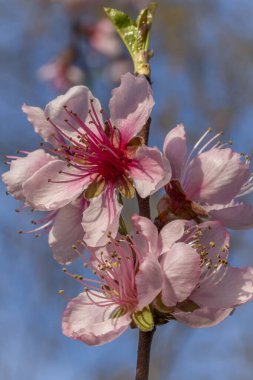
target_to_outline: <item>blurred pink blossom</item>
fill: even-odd
[[[42,66],[38,71],[38,77],[42,80],[51,82],[52,86],[59,92],[68,90],[72,86],[83,84],[85,81],[85,74],[83,70],[79,67],[77,65],[71,64],[70,65],[66,64],[62,61],[61,56],[53,62]]]
[[[92,47],[96,50],[102,54],[107,56],[113,58],[117,57],[122,51],[121,43],[112,24],[110,20],[105,17],[95,24],[90,28],[89,37],[89,42]]]

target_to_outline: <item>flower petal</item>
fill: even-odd
[[[212,149],[212,150],[201,154],[195,157],[190,163],[182,183],[183,188],[190,200],[202,201],[210,203],[229,203],[240,190],[244,182],[248,179],[249,173],[249,165],[243,163],[239,154],[234,152],[230,149]]]
[[[215,309],[206,307],[202,307],[202,308],[195,310],[192,312],[177,312],[173,313],[176,320],[191,327],[196,328],[200,328],[211,327],[216,325],[221,322],[231,314],[233,310],[232,308],[226,309]]]
[[[213,264],[218,261],[217,254],[220,254],[221,259],[226,260],[228,255],[228,251],[230,240],[230,235],[221,223],[217,221],[211,221],[205,222],[200,224],[195,227],[198,229],[192,229],[192,235],[186,235],[186,239],[194,241],[200,245],[200,251],[205,251],[207,254],[206,259],[211,260]]]
[[[25,197],[32,207],[37,210],[54,210],[64,206],[79,196],[91,180],[90,176],[76,177],[72,176],[84,174],[73,167],[68,167],[63,160],[55,160],[46,165],[38,171],[29,179],[23,185]],[[76,181],[72,180],[76,178]]]
[[[120,86],[112,91],[112,97],[109,104],[111,119],[113,124],[120,130],[123,144],[129,142],[131,138],[137,135],[143,127],[148,119],[154,105],[154,102],[151,88],[146,78],[142,76],[137,77],[129,73],[127,73],[121,76],[121,82]]]
[[[111,318],[112,313],[118,307],[115,305],[103,307],[91,303],[90,299],[85,292],[83,292],[69,302],[64,312],[62,320],[62,328],[63,334],[73,339],[80,340],[85,343],[91,345],[99,345],[110,342],[122,334],[128,327],[131,320],[130,316],[126,314],[118,318]],[[94,302],[102,302],[98,292],[93,291],[91,297]]]
[[[214,220],[218,220],[224,225],[229,228],[234,229],[240,229],[249,228],[253,226],[253,206],[251,205],[240,202],[241,203],[234,203],[227,205],[221,205],[218,209],[212,208],[209,212],[209,217]]]
[[[168,133],[165,139],[163,149],[165,155],[169,161],[171,165],[173,178],[180,178],[183,165],[186,159],[187,150],[186,141],[186,135],[184,127],[182,124],[180,124]]]
[[[153,254],[155,258],[156,257],[158,256],[157,250],[158,236],[158,231],[156,227],[152,222],[150,219],[137,215],[133,215],[132,218],[134,242],[135,242],[139,249],[143,254],[143,256],[146,256],[148,252],[149,253]]]
[[[12,160],[10,166],[10,170],[2,175],[2,179],[6,186],[9,193],[13,195],[13,197],[19,200],[25,200],[23,189],[23,183],[28,179],[35,173],[44,166],[50,162],[54,161],[55,158],[41,149],[29,153],[26,157],[21,157]]]
[[[138,148],[132,165],[129,169],[129,176],[133,179],[135,187],[140,196],[144,198],[152,194],[161,188],[167,183],[168,183],[171,177],[171,170],[169,162],[165,159],[161,153],[158,148],[151,148],[145,146]]]
[[[249,267],[245,268],[235,268],[222,265],[216,270],[210,269],[211,273],[203,278],[201,280],[200,285],[192,294],[190,298],[200,306],[207,306],[213,308],[230,308],[250,301],[253,297],[253,268]]]
[[[184,234],[185,230],[185,227],[189,225],[189,221],[181,220],[175,220],[165,225],[162,229],[159,234],[159,250],[160,254],[164,254],[163,253],[168,251],[174,243],[175,243],[180,239],[181,239]]]
[[[198,284],[200,276],[200,260],[199,256],[193,248],[183,243],[176,243],[168,252],[164,254],[161,264],[163,268],[165,276],[162,292],[162,297],[163,303],[167,306],[174,306],[178,302],[184,301]]]
[[[117,234],[119,226],[119,219],[121,212],[123,206],[119,204],[114,193],[111,197],[106,190],[102,195],[97,197],[90,200],[90,204],[84,212],[83,214],[82,225],[85,233],[84,240],[88,246],[92,247],[105,245],[109,241],[108,234],[110,234],[114,238]]]
[[[91,108],[91,99],[93,99],[93,106],[96,112],[96,116],[97,116],[101,124],[103,125],[102,116],[100,112],[101,108],[100,102],[95,98],[87,87],[83,86],[74,86],[67,91],[66,94],[58,96],[47,105],[45,109],[45,116],[49,118],[56,126],[71,138],[76,136],[78,134],[65,122],[66,118],[72,126],[82,132],[84,132],[82,128],[78,124],[66,111],[65,106],[70,111],[77,115],[80,120],[90,127],[88,128],[96,131],[96,128],[91,124],[89,124],[90,119],[89,111]]]
[[[139,270],[136,276],[135,281],[137,290],[138,300],[138,307],[141,311],[144,307],[149,305],[156,297],[160,293],[162,286],[163,280],[162,269],[157,259],[150,257],[146,257],[139,267]]]
[[[37,107],[29,106],[25,104],[22,107],[23,112],[27,114],[27,118],[30,123],[31,123],[33,127],[35,132],[39,134],[43,139],[44,141],[49,143],[54,146],[58,146],[59,144],[59,140],[61,140],[61,138],[58,132],[47,120],[43,110],[41,108]]]
[[[80,201],[78,202],[73,202],[65,206],[59,210],[56,217],[52,228],[49,233],[49,244],[53,252],[53,256],[59,263],[63,264],[67,264],[79,257],[78,253],[74,250],[72,246],[76,244],[78,240],[83,240],[84,232],[81,224],[82,220],[83,208],[84,208]]]

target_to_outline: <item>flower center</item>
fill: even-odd
[[[48,118],[48,120],[54,127],[62,138],[59,142],[59,147],[53,151],[67,162],[68,166],[72,166],[80,171],[77,175],[77,181],[83,176],[94,175],[95,180],[102,177],[105,182],[116,184],[123,175],[127,176],[129,166],[132,160],[128,157],[126,147],[122,145],[122,140],[120,132],[116,127],[112,126],[111,121],[107,118],[105,122],[102,121],[101,115],[98,115],[93,104],[93,100],[91,100],[91,107],[89,111],[89,122],[87,123],[82,120],[73,112],[66,107],[64,107],[68,117],[65,121],[67,127],[71,134],[66,133]]]
[[[112,238],[109,233],[108,237],[110,240],[105,251],[96,252],[95,254],[91,251],[87,260],[77,246],[72,246],[83,260],[85,268],[89,268],[98,279],[95,279],[78,275],[70,274],[65,267],[63,271],[79,282],[85,289],[86,293],[90,300],[90,302],[102,307],[113,305],[122,313],[135,311],[137,303],[137,292],[135,282],[135,278],[139,265],[139,252],[131,238],[127,236],[117,240]],[[87,248],[83,242],[79,241],[82,246]]]

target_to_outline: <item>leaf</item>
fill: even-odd
[[[134,56],[135,46],[137,38],[137,28],[134,22],[130,18],[128,15],[123,12],[116,9],[108,8],[104,8],[105,11],[107,15],[110,19],[115,28],[126,46],[133,60],[134,60]]]
[[[105,11],[127,48],[128,49],[133,61],[136,73],[139,74],[150,75],[150,70],[148,62],[152,55],[153,54],[149,54],[149,44],[150,32],[156,8],[156,3],[150,3],[148,6],[140,11],[136,21],[132,20],[128,15],[123,12],[116,9],[108,8],[104,8]]]
[[[156,3],[150,3],[147,8],[141,10],[136,21],[138,31],[137,40],[138,50],[144,50],[146,53],[148,50],[150,32],[157,5]]]

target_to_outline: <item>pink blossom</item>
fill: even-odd
[[[90,45],[96,50],[102,54],[112,58],[119,56],[122,50],[120,41],[112,24],[110,20],[106,18],[104,18],[95,24],[94,24],[90,31],[89,40]]]
[[[44,81],[49,81],[56,90],[60,92],[68,90],[70,87],[81,84],[85,81],[85,74],[83,70],[79,67],[73,64],[66,64],[61,57],[55,60],[55,61],[42,66],[38,72],[38,78]]]
[[[95,345],[107,343],[119,336],[128,328],[129,324],[141,327],[136,320],[136,315],[141,315],[142,311],[152,310],[153,320],[150,329],[159,324],[174,319],[193,327],[206,327],[215,325],[227,317],[235,307],[249,301],[253,298],[253,268],[232,268],[228,264],[229,235],[219,222],[207,222],[197,225],[188,221],[177,220],[167,224],[159,234],[155,225],[148,219],[134,214],[132,221],[134,229],[131,236],[118,236],[117,239],[110,238],[110,243],[105,247],[91,251],[88,259],[84,259],[84,266],[90,269],[98,276],[98,280],[94,278],[68,274],[77,280],[86,290],[69,302],[63,316],[62,324],[63,332],[68,337],[80,340],[88,344]]]
[[[206,327],[215,325],[227,317],[235,307],[253,299],[253,267],[233,268],[228,263],[229,235],[221,224],[216,221],[207,222],[197,225],[184,221],[174,221],[169,223],[161,230],[160,237],[161,250],[162,254],[160,260],[165,276],[160,301],[155,301],[158,309],[171,314],[175,319],[192,327]]]
[[[249,157],[235,152],[225,144],[222,144],[217,140],[221,133],[218,134],[205,143],[206,136],[210,133],[209,129],[194,146],[190,154],[187,156],[186,137],[183,125],[179,125],[167,134],[164,144],[164,153],[169,160],[172,168],[172,178],[169,184],[165,188],[168,195],[161,199],[158,206],[160,217],[164,222],[178,218],[199,220],[208,218],[214,220],[218,220],[228,227],[234,229],[247,228],[253,226],[253,206],[240,202],[240,197],[253,191],[253,185],[252,178],[249,171],[249,165],[250,161]]]
[[[34,151],[25,158],[28,172],[32,170],[32,175],[22,177],[14,167],[14,162],[9,172],[4,174],[3,179],[10,193],[17,197],[17,191],[22,191],[22,200],[33,209],[43,211],[53,211],[60,210],[57,214],[57,219],[64,216],[63,208],[74,217],[68,206],[80,201],[83,207],[74,210],[77,231],[72,236],[77,236],[80,231],[80,221],[84,231],[84,240],[89,246],[104,245],[108,240],[108,233],[115,237],[118,230],[120,214],[123,206],[119,199],[120,195],[130,198],[134,196],[135,189],[141,197],[149,196],[167,183],[170,178],[170,166],[158,148],[147,148],[138,134],[147,120],[154,104],[150,86],[144,77],[135,77],[129,73],[122,76],[121,85],[114,90],[109,106],[112,117],[104,122],[102,115],[106,115],[101,109],[99,101],[93,97],[87,87],[79,86],[72,88],[64,95],[58,97],[47,105],[44,111],[37,107],[25,106],[23,108],[35,130],[47,142],[54,146],[45,148],[55,156],[47,154],[48,162],[39,166],[34,160]],[[51,231],[50,244],[56,247],[57,241],[63,246],[60,240],[63,236],[58,232],[53,239]],[[57,255],[59,261],[64,262],[66,255],[64,251],[64,261]]]
[[[75,278],[86,290],[80,294],[69,302],[63,315],[62,324],[63,334],[71,338],[80,340],[91,345],[100,345],[111,341],[119,336],[127,329],[130,324],[136,324],[145,331],[151,330],[155,327],[149,305],[156,297],[160,293],[162,284],[162,272],[160,264],[151,251],[139,248],[134,239],[129,236],[119,236],[116,240],[111,238],[107,247],[96,251],[96,256],[94,256],[94,252],[90,252],[90,258],[84,260],[84,266],[92,270],[96,275],[98,279],[76,275],[67,274]]]

